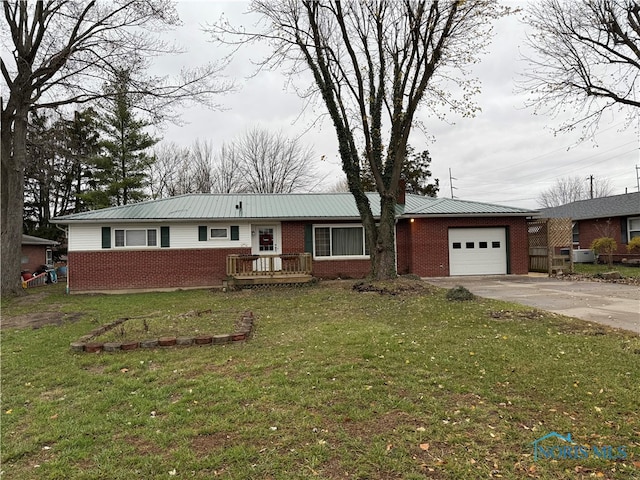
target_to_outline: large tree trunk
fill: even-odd
[[[396,254],[395,249],[395,199],[388,197],[381,197],[381,215],[379,225],[377,229],[377,235],[375,248],[371,252],[371,276],[373,280],[385,280],[397,278]]]
[[[2,113],[1,142],[1,242],[2,251],[1,260],[1,288],[2,296],[23,294],[20,277],[21,271],[21,255],[23,212],[24,199],[23,194],[24,170],[26,155],[26,144],[28,107],[19,104],[13,116],[10,111],[10,107],[5,108]]]

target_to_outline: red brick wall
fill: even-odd
[[[627,249],[627,235],[623,239],[622,230],[622,224],[627,222],[626,217],[616,217],[609,219],[604,219],[582,220],[578,222],[579,226],[579,247],[582,249],[589,249],[593,240],[603,237],[612,237],[616,242],[617,248],[616,252],[612,255],[613,262],[620,262],[633,259],[634,260],[640,259],[640,255],[637,252],[629,253]],[[607,259],[601,256],[598,261],[601,263],[606,263]]]
[[[623,254],[627,253],[626,245],[627,239],[625,238],[623,244],[621,221],[626,222],[626,218],[618,218],[606,219],[582,220],[578,221],[579,233],[579,244],[581,249],[589,249],[593,240],[602,237],[610,237],[615,239],[618,248],[616,253]]]
[[[32,273],[39,269],[41,265],[45,264],[46,260],[46,253],[47,247],[32,245],[22,245],[21,252],[22,257],[27,257],[29,262],[21,264],[21,271],[28,271]]]
[[[304,252],[304,230],[306,222],[281,222],[282,248],[282,253],[300,253]]]
[[[397,264],[398,274],[404,274],[413,273],[411,270],[411,261],[413,253],[413,246],[410,235],[411,233],[411,222],[407,220],[402,220],[397,223],[397,236],[396,240],[397,260]]]
[[[226,256],[230,254],[250,254],[250,248],[237,248],[233,249],[202,249],[182,250],[172,249],[115,251],[109,250],[86,252],[68,252],[68,279],[70,292],[112,290],[169,288],[202,287],[221,285],[226,276]]]
[[[412,240],[409,268],[410,272],[423,277],[449,276],[448,229],[454,227],[506,227],[508,232],[509,246],[509,274],[528,274],[528,257],[527,226],[525,217],[488,218],[478,217],[471,218],[436,218],[432,219],[416,218],[413,223],[408,223],[408,229],[403,235],[409,234]],[[402,243],[408,241],[399,239],[398,244],[399,251]],[[399,253],[399,268],[401,263]]]

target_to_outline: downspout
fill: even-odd
[[[70,272],[69,268],[68,261],[67,262],[66,268],[67,268],[65,293],[68,295],[70,291],[69,288],[69,280]],[[64,228],[60,227],[57,223],[55,225],[57,229],[61,230],[65,233],[65,237],[68,241],[68,228]],[[67,257],[68,259],[68,255],[67,253]]]

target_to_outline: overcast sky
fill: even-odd
[[[440,197],[450,197],[452,190],[456,198],[528,208],[539,208],[536,199],[540,192],[552,186],[558,177],[580,176],[588,187],[591,174],[597,180],[609,180],[613,194],[637,191],[637,166],[640,162],[640,140],[637,126],[622,131],[624,117],[611,115],[604,117],[594,141],[578,143],[579,133],[553,135],[552,128],[559,123],[551,117],[536,115],[524,106],[525,95],[516,91],[514,82],[525,65],[520,59],[524,38],[524,28],[516,17],[496,21],[494,41],[475,72],[482,81],[482,92],[477,99],[483,111],[474,118],[467,119],[450,116],[449,124],[425,115],[424,120],[429,136],[415,129],[409,143],[419,151],[428,149],[431,155],[433,177],[440,180]],[[213,111],[203,108],[190,108],[182,113],[183,126],[167,126],[162,134],[166,140],[188,147],[197,139],[211,141],[216,149],[226,140],[230,140],[255,125],[302,138],[303,143],[313,146],[317,156],[319,169],[326,178],[323,185],[326,189],[343,178],[333,127],[328,119],[319,125],[313,125],[317,112],[302,112],[302,102],[287,83],[287,78],[279,72],[261,72],[257,77],[247,78],[256,69],[248,60],[261,58],[254,51],[241,51],[227,73],[238,83],[239,89],[218,99],[225,111]],[[223,11],[230,21],[251,25],[251,20],[241,14],[248,5],[243,2],[215,2],[181,1],[177,7],[184,26],[172,32],[170,36],[189,51],[178,60],[191,66],[219,57],[220,53],[200,28],[206,22],[215,22]],[[160,68],[172,70],[174,63],[165,60],[157,62]],[[449,168],[455,180],[449,181]]]

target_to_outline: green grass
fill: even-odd
[[[624,278],[640,278],[640,267],[632,266],[627,266],[619,264],[615,264],[611,267],[605,264],[597,264],[575,263],[574,266],[574,272],[587,275],[594,275],[600,273],[615,271],[619,272]]]
[[[480,299],[466,302],[448,302],[442,289],[391,295],[353,292],[348,281],[301,288],[283,288],[233,292],[190,291],[128,295],[64,296],[62,286],[46,287],[50,295],[32,294],[32,302],[3,300],[3,320],[41,311],[62,313],[75,320],[36,329],[3,329],[2,334],[2,479],[121,479],[142,478],[304,479],[308,478],[415,479],[537,478],[546,479],[594,477],[629,479],[640,477],[640,414],[640,340],[638,336],[501,302]],[[254,311],[257,330],[250,341],[240,344],[93,354],[72,353],[68,345],[95,327],[124,316],[157,315],[170,317],[211,308],[215,312]],[[534,462],[531,442],[552,431],[571,435],[579,445],[626,445],[627,459],[614,461],[589,459]]]

